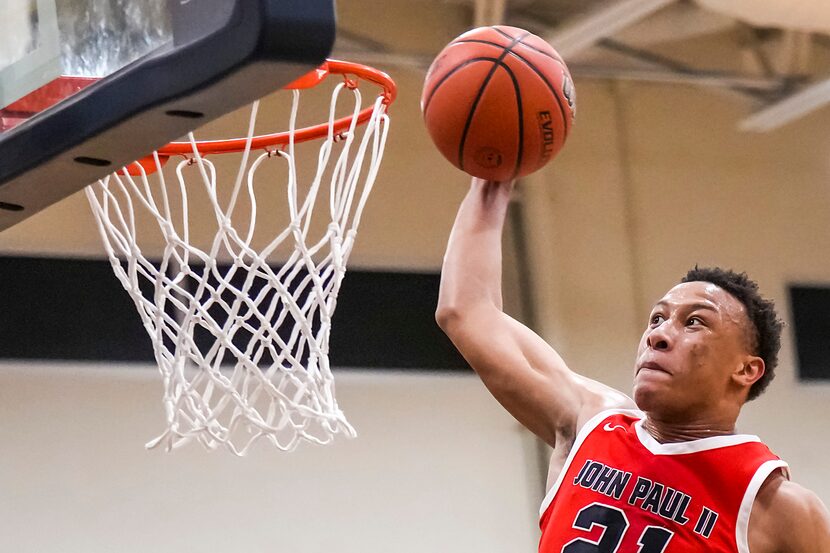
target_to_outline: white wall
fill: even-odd
[[[305,445],[290,455],[276,451],[262,443],[243,459],[222,450],[207,453],[196,443],[170,453],[143,450],[143,444],[162,430],[161,383],[156,371],[149,368],[5,363],[0,371],[0,550],[21,553],[63,553],[227,551],[310,553],[324,551],[367,553],[443,551],[504,553],[535,550],[537,505],[541,499],[533,440],[492,401],[480,383],[471,376],[343,371],[337,373],[339,403],[360,434],[356,440],[340,440],[327,447]]]

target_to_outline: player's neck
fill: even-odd
[[[704,419],[681,421],[674,421],[662,420],[649,414],[643,422],[643,426],[656,441],[663,443],[683,442],[705,438],[734,434],[735,428],[735,420],[729,417],[721,419]]]

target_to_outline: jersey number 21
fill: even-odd
[[[573,527],[581,530],[590,531],[596,525],[605,528],[599,541],[591,541],[584,538],[577,538],[564,545],[561,553],[616,553],[629,525],[627,518],[622,510],[599,503],[593,503],[580,510],[574,522]],[[666,528],[654,526],[647,526],[637,542],[640,547],[637,553],[663,553],[674,534]]]

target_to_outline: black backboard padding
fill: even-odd
[[[793,323],[793,333],[798,361],[798,376],[800,380],[830,380],[830,286],[802,286],[794,285],[789,288]]]
[[[416,273],[349,271],[344,279],[332,323],[330,346],[332,362],[335,366],[416,368],[446,370],[465,370],[469,367],[446,336],[436,324],[434,316],[441,275],[433,273]]]
[[[132,300],[115,277],[108,261],[94,260],[24,257],[0,257],[0,358],[11,359],[154,363],[152,346]],[[333,367],[400,369],[468,370],[467,365],[434,322],[434,314],[440,277],[436,274],[348,270],[342,285],[332,325],[329,357]]]
[[[108,262],[83,260],[17,257],[0,257],[0,273],[2,280],[0,307],[0,357],[10,359],[58,360],[135,361],[153,362],[152,346],[131,299],[114,276]]]
[[[74,95],[41,117],[36,117],[0,136],[0,205],[24,206],[22,210],[12,211],[0,209],[0,230],[10,227],[124,165],[208,122],[270,93],[322,63],[333,47],[335,31],[334,0],[202,0],[183,4],[170,0],[175,6],[173,28],[187,28],[186,40],[174,36],[175,46],[131,64]],[[215,30],[203,15],[214,12],[231,14],[225,23]],[[168,115],[172,111],[198,112],[204,115],[196,124],[192,118]],[[189,23],[200,21],[206,26],[206,36],[200,36],[191,25],[182,25],[183,20]],[[110,164],[77,163],[76,158],[106,160]],[[188,10],[198,10],[199,17],[188,18]]]

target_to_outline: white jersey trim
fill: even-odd
[[[645,415],[642,411],[634,409],[613,409],[599,412],[585,423],[578,433],[567,458],[556,481],[547,493],[540,507],[540,518],[552,502],[573,460],[587,436],[605,419],[614,414],[624,414],[639,418],[634,425],[636,435],[643,446],[654,455],[675,455],[691,453],[753,442],[761,442],[760,438],[754,435],[740,434],[704,438],[685,442],[665,443],[658,442],[643,426]],[[769,470],[781,467],[787,468],[787,464],[782,461],[772,461],[761,465],[762,469],[769,463],[780,463]],[[749,500],[748,510],[751,508],[757,488]],[[769,474],[768,472],[758,484],[758,489]],[[740,550],[740,553],[749,553],[748,549]],[[749,511],[746,512],[746,520],[748,523]],[[740,535],[740,516],[739,518],[739,537]],[[740,536],[738,542],[740,547]],[[742,502],[742,511],[744,507]]]
[[[641,411],[629,409],[613,409],[599,412],[586,422],[577,434],[568,456],[556,481],[547,493],[540,507],[540,511],[539,516],[542,517],[549,506],[552,502],[573,460],[587,436],[605,419],[614,414],[624,414],[639,417],[644,416]]]
[[[743,498],[740,506],[736,524],[736,541],[739,553],[750,553],[748,538],[749,519],[754,502],[758,492],[763,484],[774,471],[780,469],[786,478],[790,479],[789,465],[782,460],[771,460],[763,463],[756,471],[748,486]]]
[[[692,453],[736,445],[752,442],[761,442],[760,438],[754,435],[740,434],[718,436],[682,442],[666,443],[659,443],[644,427],[644,418],[635,423],[636,434],[642,445],[654,455],[675,455]]]

